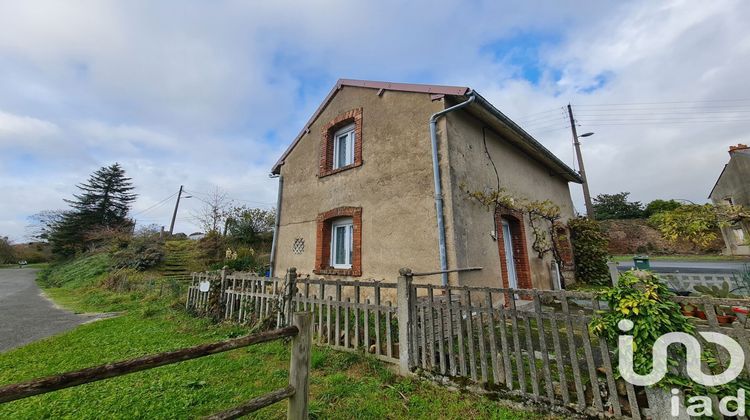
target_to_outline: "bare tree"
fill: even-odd
[[[224,191],[216,187],[205,199],[199,198],[204,204],[197,212],[192,213],[194,218],[206,233],[215,232],[220,234],[227,217],[231,216],[233,204]]]
[[[13,246],[11,242],[8,237],[0,237],[0,264],[6,264],[14,262],[15,254]]]

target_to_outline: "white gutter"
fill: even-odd
[[[468,100],[433,114],[430,118],[429,123],[432,157],[435,195],[435,200],[438,234],[441,277],[442,286],[448,286],[447,262],[445,229],[443,207],[443,200],[440,169],[439,167],[438,148],[436,126],[437,119],[450,112],[464,107],[468,105],[476,99],[475,92],[470,92]]]

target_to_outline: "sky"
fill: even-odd
[[[277,181],[269,177],[269,170],[339,78],[471,86],[571,166],[575,165],[570,129],[562,109],[569,103],[573,105],[579,132],[596,132],[581,141],[592,195],[630,191],[632,199],[679,198],[703,203],[727,159],[728,145],[750,141],[746,128],[750,119],[750,30],[750,2],[738,0],[699,1],[460,1],[362,2],[349,0],[273,1],[24,1],[0,0],[0,234],[18,242],[28,241],[29,216],[43,210],[66,208],[65,201],[95,169],[119,161],[133,181],[139,196],[132,211],[139,225],[169,225],[175,194],[181,184],[194,196],[181,202],[175,232],[199,231],[193,216],[208,193],[218,186],[239,204],[268,208],[275,206]],[[570,184],[576,209],[584,211],[580,185]]]

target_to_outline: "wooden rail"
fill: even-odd
[[[235,408],[215,415],[210,418],[223,419],[236,418],[286,398],[290,398],[288,419],[301,419],[307,417],[307,398],[309,383],[310,354],[312,337],[311,332],[311,313],[294,313],[294,325],[274,330],[233,339],[220,341],[103,365],[32,380],[0,387],[0,404],[54,391],[188,360],[194,359],[287,337],[294,337],[291,357],[289,386],[266,395],[251,400]]]

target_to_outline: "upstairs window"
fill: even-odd
[[[321,128],[322,136],[318,177],[324,177],[358,167],[362,165],[362,108],[356,108],[338,115]]]
[[[333,268],[340,269],[350,269],[352,266],[353,240],[353,222],[352,218],[343,218],[332,221],[331,228],[331,260],[330,264]]]
[[[334,150],[333,169],[341,168],[350,165],[354,163],[354,149],[356,133],[355,130],[355,124],[350,124],[335,132],[334,137]]]

